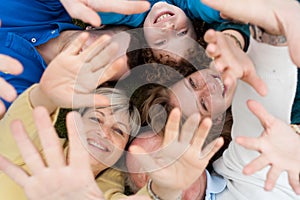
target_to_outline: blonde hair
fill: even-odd
[[[127,96],[122,90],[114,88],[106,87],[101,87],[95,90],[95,94],[99,94],[103,95],[109,99],[110,100],[110,104],[107,108],[111,108],[114,113],[121,112],[123,112],[128,113],[129,119],[129,125],[131,129],[130,133],[130,137],[129,141],[138,134],[138,132],[140,128],[141,121],[139,113],[136,107],[131,104],[130,100]],[[79,109],[79,113],[82,115],[91,107],[86,107],[84,108]]]

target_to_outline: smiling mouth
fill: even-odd
[[[162,21],[167,21],[165,20],[173,16],[174,14],[175,13],[168,12],[164,12],[162,13],[156,17],[155,22],[154,20],[154,24],[158,23]]]
[[[89,139],[87,141],[89,145],[90,145],[96,148],[101,150],[102,151],[106,152],[110,152],[110,150],[99,143],[93,140]]]
[[[215,81],[216,80],[220,87],[222,92],[222,96],[224,97],[225,93],[226,89],[225,91],[225,87],[223,83],[223,82],[220,77],[216,76],[214,76]]]

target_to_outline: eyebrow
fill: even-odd
[[[115,122],[119,125],[124,126],[124,127],[127,131],[129,128],[126,124],[120,121],[115,120],[117,121]],[[105,117],[105,114],[102,112],[96,109],[95,112],[99,113],[100,114],[104,117]]]

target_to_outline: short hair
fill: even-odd
[[[136,107],[132,105],[129,98],[126,96],[125,92],[119,89],[107,87],[100,87],[96,89],[94,93],[103,95],[109,99],[110,101],[110,105],[106,108],[111,108],[114,113],[119,112],[123,112],[128,113],[129,119],[129,124],[131,129],[130,134],[129,141],[131,141],[137,134],[139,130],[141,121],[139,113]],[[86,107],[84,108],[79,109],[79,113],[82,115],[91,107]],[[107,107],[102,107],[105,108]]]

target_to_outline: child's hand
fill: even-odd
[[[61,2],[70,15],[71,17],[79,19],[96,27],[101,25],[101,20],[96,11],[103,12],[112,12],[130,15],[131,14],[141,13],[147,11],[151,4],[147,1],[139,1],[117,0],[65,0],[61,0]]]
[[[6,55],[0,54],[0,71],[6,73],[14,74],[16,75],[21,73],[23,69],[23,68],[20,62]],[[13,86],[6,82],[4,79],[0,78],[0,97],[7,101],[12,101],[17,97],[17,93]],[[5,112],[5,107],[2,101],[0,99],[0,120]]]
[[[262,105],[257,102],[250,100],[252,101],[248,101],[248,106],[251,111],[257,116],[260,121],[264,129],[260,137],[256,138],[241,137],[237,137],[236,142],[241,145],[248,149],[255,150],[261,153],[261,155],[246,166],[243,171],[245,175],[250,175],[270,165],[270,168],[265,185],[265,190],[272,190],[279,176],[283,171],[287,171],[289,178],[289,182],[292,187],[297,194],[300,194],[300,184],[299,180],[300,166],[300,136],[296,134],[290,126],[282,121],[274,117],[267,112]]]

